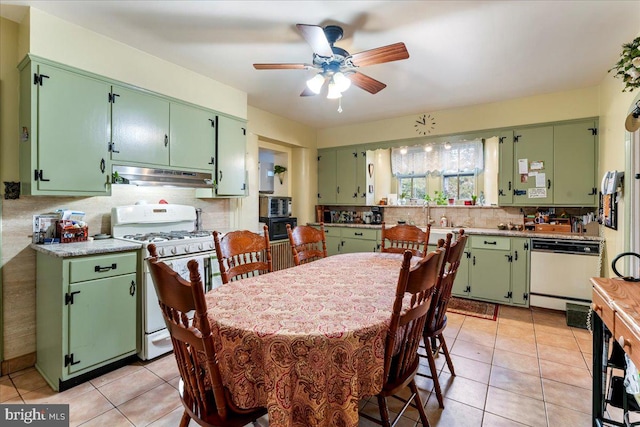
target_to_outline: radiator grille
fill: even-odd
[[[273,266],[273,270],[276,271],[292,267],[294,266],[294,263],[290,243],[288,240],[283,240],[275,243],[271,243],[271,253]]]

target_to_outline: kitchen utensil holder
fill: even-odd
[[[87,241],[88,237],[88,226],[79,227],[75,225],[72,221],[58,221],[57,225],[57,229],[61,244],[62,243],[71,243],[76,242]]]

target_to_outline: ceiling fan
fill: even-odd
[[[260,63],[254,64],[254,68],[258,70],[291,69],[313,69],[318,70],[317,74],[307,82],[307,87],[299,96],[312,96],[320,93],[324,85],[328,80],[328,99],[340,98],[342,93],[352,84],[374,95],[385,88],[385,84],[357,71],[361,67],[406,59],[410,56],[403,42],[401,42],[353,54],[341,48],[333,45],[343,37],[343,29],[336,25],[329,25],[323,28],[315,25],[297,24],[296,26],[303,37],[313,50],[313,64],[303,63],[274,63],[268,64]]]

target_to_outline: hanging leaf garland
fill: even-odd
[[[637,88],[640,88],[640,37],[638,37],[630,43],[624,44],[620,59],[613,68],[608,71],[610,72],[615,70],[614,76],[620,78],[624,81],[625,85],[623,92],[629,91],[630,92]]]

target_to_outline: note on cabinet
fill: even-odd
[[[528,172],[528,160],[526,159],[519,159],[518,162],[518,173],[521,174],[527,174]]]

